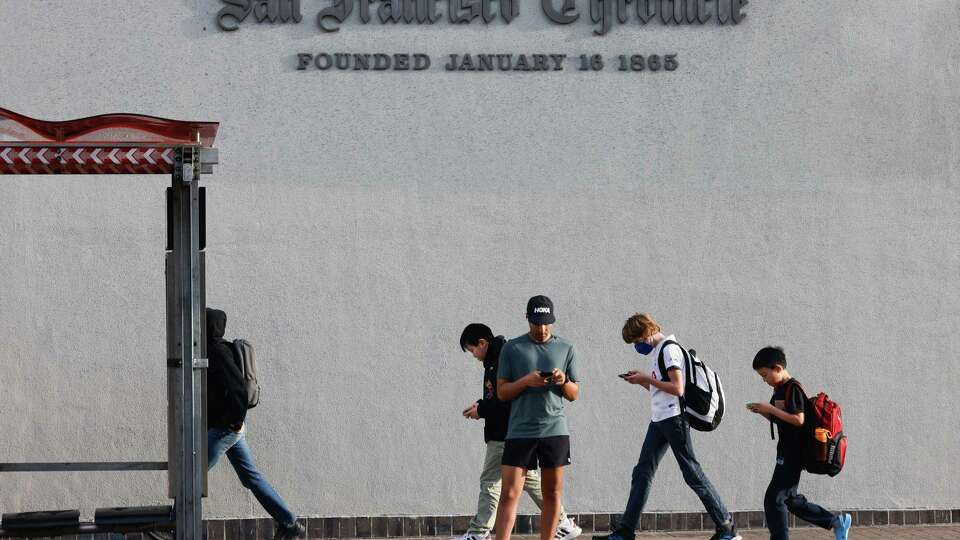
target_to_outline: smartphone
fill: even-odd
[[[553,372],[551,371],[541,371],[540,370],[539,375],[544,378],[552,378],[553,376]]]
[[[625,378],[624,379],[630,375],[630,373],[622,373],[617,375],[619,376],[617,377],[623,378]]]

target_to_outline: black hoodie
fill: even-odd
[[[207,376],[207,392],[208,424],[210,428],[228,428],[238,431],[244,422],[247,410],[246,390],[242,374],[235,358],[231,343],[223,339],[227,320],[225,312],[216,309],[206,308],[206,314],[208,371]]]
[[[500,353],[502,348],[506,341],[503,336],[497,336],[490,341],[484,363],[484,386],[482,399],[478,400],[478,415],[485,420],[484,433],[485,442],[494,441],[504,441],[506,437],[511,407],[510,401],[502,401],[497,398],[497,377]]]

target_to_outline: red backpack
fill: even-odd
[[[803,452],[805,470],[813,474],[836,476],[844,466],[847,447],[846,437],[843,431],[842,413],[840,405],[833,401],[823,392],[819,393],[813,398],[809,398],[799,382],[793,381],[787,385],[785,400],[789,403],[791,392],[795,387],[803,394],[806,403],[804,424],[805,442]]]

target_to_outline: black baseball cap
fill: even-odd
[[[538,325],[553,324],[556,320],[552,301],[547,296],[539,295],[529,299],[526,310],[526,316],[529,322]]]

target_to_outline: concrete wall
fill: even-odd
[[[573,511],[621,511],[649,413],[647,394],[621,382],[615,374],[643,363],[618,337],[624,318],[647,309],[723,374],[731,410],[718,433],[695,436],[701,462],[732,510],[759,509],[775,455],[766,424],[743,411],[742,402],[767,398],[769,390],[749,368],[755,350],[770,343],[786,347],[794,376],[841,401],[851,442],[847,468],[837,479],[805,478],[806,494],[828,506],[854,508],[956,508],[960,503],[955,455],[960,439],[956,409],[960,251],[960,43],[956,38],[960,7],[955,1],[752,2],[738,27],[619,26],[603,38],[592,36],[592,24],[550,25],[532,2],[511,25],[361,26],[353,16],[338,34],[320,34],[313,19],[325,2],[304,2],[301,25],[245,25],[232,35],[215,28],[216,1],[39,0],[0,3],[0,106],[39,118],[65,119],[116,111],[221,122],[221,163],[209,185],[208,299],[231,315],[227,333],[251,339],[260,354],[263,401],[250,417],[250,442],[261,468],[292,506],[303,515],[466,514],[473,510],[483,447],[480,425],[460,418],[460,410],[478,397],[481,370],[456,344],[463,325],[482,320],[508,336],[524,332],[523,307],[530,294],[548,293],[558,306],[555,332],[576,342],[582,354],[582,398],[567,407],[573,432],[573,461],[564,499]],[[165,177],[2,177],[0,222],[0,461],[165,459],[163,240]],[[678,53],[682,67],[673,73],[483,73],[374,73],[295,71],[296,52],[358,52],[507,52],[585,54]],[[5,475],[0,482],[0,510],[11,511],[161,502],[166,494],[162,473]],[[207,513],[214,516],[265,515],[224,465],[212,474]],[[648,510],[699,510],[669,456],[657,478]]]

